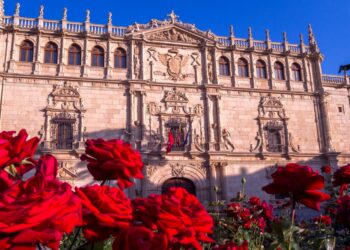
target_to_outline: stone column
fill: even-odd
[[[212,55],[212,59],[213,71],[213,83],[215,84],[219,84],[218,77],[217,60],[217,51],[216,47],[214,47]]]
[[[251,66],[249,67],[250,71],[250,78],[251,88],[255,88],[256,86],[256,82],[254,81],[256,81],[254,73],[255,69],[254,64],[253,53],[251,52],[250,51],[249,56],[250,61],[248,66]]]
[[[213,162],[209,162],[209,172],[210,190],[210,200],[212,201],[216,201],[218,200],[218,196],[217,191],[218,191],[217,180],[216,165],[217,164]]]
[[[231,73],[232,71],[231,76],[231,81],[232,87],[236,87],[236,69],[235,62],[236,60],[234,50],[233,48],[231,51]]]
[[[36,44],[35,49],[35,54],[34,71],[33,73],[35,74],[39,74],[40,70],[40,66],[41,50],[42,52],[41,45],[41,33],[39,28],[38,32]]]
[[[203,76],[202,81],[202,85],[204,85],[208,84],[208,72],[207,55],[208,52],[207,49],[205,42],[203,45],[202,43],[201,51],[202,67],[202,74]]]
[[[134,74],[134,50],[135,44],[134,40],[130,39],[128,45],[128,54],[129,58],[128,63],[128,74],[130,79],[135,79]]]
[[[112,78],[113,56],[113,52],[111,50],[111,45],[110,38],[108,38],[107,43],[106,60],[105,74],[105,78],[110,79]]]
[[[64,40],[65,42],[65,37],[64,33],[62,33],[61,40],[60,53],[59,57],[58,74],[60,76],[64,76],[64,65],[66,64],[67,60],[67,53],[65,53],[65,45]]]
[[[285,58],[285,64],[286,80],[286,84],[287,90],[292,90],[291,83],[291,77],[290,72],[289,61],[288,54]]]
[[[13,73],[14,71],[15,59],[14,59],[16,43],[17,38],[16,29],[12,32],[12,37],[10,51],[10,58],[7,70],[8,73]],[[18,57],[20,56],[19,54]]]
[[[88,75],[88,59],[90,58],[88,54],[88,37],[86,34],[84,41],[84,45],[82,59],[83,63],[82,68],[82,77],[87,77]]]
[[[273,75],[273,67],[271,58],[271,54],[269,53],[268,52],[267,59],[268,57],[267,66],[267,75],[269,84],[269,88],[271,89],[275,89],[276,88],[274,84]]]

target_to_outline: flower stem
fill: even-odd
[[[39,250],[42,250],[40,243],[38,243],[37,246]]]
[[[72,249],[77,238],[80,233],[81,229],[82,228],[78,228],[78,229],[75,234],[73,239],[68,249],[69,250],[71,250]]]
[[[294,199],[292,197],[292,206],[291,221],[291,230],[292,228],[291,233],[289,239],[289,241],[288,250],[291,250],[292,248],[292,240],[294,228],[295,218],[295,209],[296,203]]]

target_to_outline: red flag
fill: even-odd
[[[174,144],[174,138],[171,131],[169,129],[168,136],[168,143],[167,147],[166,152],[167,153],[171,152],[172,148],[172,147]]]

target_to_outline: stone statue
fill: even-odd
[[[39,18],[43,18],[44,14],[44,6],[42,5],[40,5],[39,14]]]
[[[63,10],[63,15],[62,20],[67,20],[67,9],[65,6]]]
[[[226,150],[229,150],[229,147],[231,147],[231,153],[235,148],[231,141],[231,136],[228,130],[227,132],[227,129],[222,129],[222,133],[223,143]]]

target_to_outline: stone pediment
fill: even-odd
[[[174,42],[195,44],[199,44],[203,42],[211,43],[215,43],[215,35],[210,31],[203,31],[199,30],[192,24],[183,23],[177,21],[173,23],[170,21],[161,21],[153,19],[147,24],[138,24],[136,23],[128,27],[128,33],[132,35],[135,38],[139,37],[149,41],[165,41]]]

